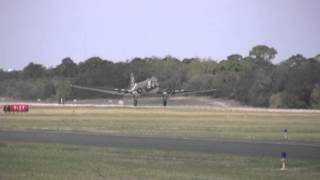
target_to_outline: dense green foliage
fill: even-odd
[[[320,100],[320,60],[319,55],[313,58],[306,58],[301,55],[295,55],[277,65],[271,62],[278,52],[275,49],[264,45],[258,45],[251,49],[248,57],[244,57],[238,54],[229,55],[226,60],[216,61],[210,59],[192,58],[180,60],[171,56],[167,56],[163,58],[156,57],[136,58],[129,61],[116,63],[96,57],[89,58],[85,61],[78,64],[74,63],[72,59],[68,58],[63,59],[60,65],[52,68],[46,68],[39,64],[31,63],[21,71],[17,71],[7,72],[0,69],[0,96],[21,99],[52,99],[62,97],[71,99],[76,98],[101,98],[110,97],[110,95],[71,89],[70,88],[70,83],[86,86],[103,88],[108,87],[127,88],[129,83],[129,78],[130,72],[133,72],[137,81],[143,80],[148,77],[153,76],[157,77],[163,89],[164,88],[203,89],[214,88],[219,90],[209,95],[216,97],[235,99],[247,105],[266,107],[289,108],[319,108]]]

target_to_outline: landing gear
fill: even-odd
[[[168,95],[166,94],[164,94],[163,96],[162,94],[163,106],[167,106]]]
[[[163,100],[163,106],[167,106],[167,100]]]
[[[134,96],[133,94],[133,105],[136,106],[138,105],[138,99],[139,95],[135,94]]]

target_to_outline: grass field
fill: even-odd
[[[242,156],[226,154],[212,154],[188,152],[181,152],[103,147],[73,145],[0,142],[0,179],[81,179],[85,180],[110,179],[138,180],[143,179],[207,179],[228,180],[232,179],[243,180],[253,180],[286,179],[291,180],[310,179],[318,180],[320,176],[320,160],[309,160],[290,158],[287,171],[280,171],[280,164],[279,157],[272,157]],[[218,138],[270,139],[277,140],[283,139],[283,129],[288,128],[290,140],[305,140],[320,141],[320,112],[259,112],[239,111],[193,108],[133,108],[69,107],[32,107],[30,113],[0,113],[0,128],[21,129],[37,129],[70,130],[107,133],[143,135],[178,136],[200,136]]]
[[[150,180],[157,179],[206,179],[229,180],[233,179],[242,180],[246,180],[250,179],[255,180],[285,179],[292,180],[318,180],[320,176],[320,160],[309,161],[298,159],[289,159],[287,171],[280,171],[280,160],[276,157],[251,157],[222,154],[189,153],[183,152],[176,152],[149,150],[126,149],[106,148],[102,147],[69,145],[49,144],[15,143],[3,142],[0,145],[0,179],[13,180],[17,179],[32,180],[43,179],[54,180],[69,179],[86,180],[109,179],[137,180],[146,179]]]
[[[224,138],[266,139],[280,140],[283,139],[283,129],[287,127],[290,140],[307,140],[320,141],[320,113],[314,112],[246,112],[226,110],[225,111],[208,109],[176,108],[132,108],[70,107],[32,107],[30,112],[22,114],[14,113],[0,113],[0,128],[16,128],[66,130],[74,130],[96,132],[144,135],[185,136],[198,136]]]

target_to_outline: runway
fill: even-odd
[[[214,138],[171,137],[151,136],[116,135],[97,133],[90,133],[67,131],[37,130],[20,130],[0,129],[0,141],[15,141],[22,142],[45,143],[73,144],[80,145],[90,145],[123,148],[154,149],[159,150],[182,151],[212,153],[219,153],[255,156],[265,156],[280,157],[280,153],[284,151],[288,153],[288,158],[292,158],[315,159],[320,160],[320,142],[277,141],[249,140],[214,139]]]

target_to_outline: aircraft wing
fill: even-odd
[[[131,93],[126,89],[104,89],[94,88],[86,87],[75,85],[71,85],[71,87],[78,89],[86,90],[91,91],[97,92],[110,94],[115,95],[125,95]]]

